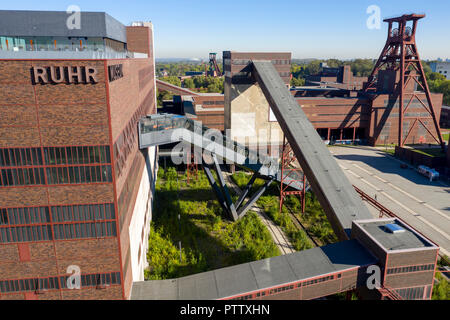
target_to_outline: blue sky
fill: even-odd
[[[337,58],[341,59],[362,58],[377,58],[386,40],[387,24],[382,22],[380,30],[367,28],[366,23],[369,16],[365,10],[371,5],[377,5],[381,10],[381,19],[407,13],[425,13],[427,16],[419,22],[419,28],[416,39],[422,59],[450,58],[450,40],[449,23],[450,1],[446,0],[368,0],[326,0],[314,1],[292,0],[233,0],[217,1],[195,0],[51,0],[19,0],[15,1],[2,1],[1,9],[32,10],[54,10],[65,11],[69,5],[78,5],[82,11],[103,11],[127,25],[133,21],[153,21],[155,33],[155,50],[157,58],[207,58],[208,52],[221,52],[225,50],[244,51],[291,51],[294,58]]]

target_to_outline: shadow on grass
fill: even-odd
[[[260,243],[259,247],[245,241],[242,233],[249,232],[250,236],[258,238],[255,230],[242,225],[233,225],[245,222],[240,221],[232,223],[226,220],[226,215],[216,200],[211,189],[201,186],[195,189],[184,189],[179,192],[175,190],[168,190],[163,186],[164,182],[160,180],[158,189],[156,193],[154,218],[152,223],[155,231],[172,244],[169,258],[165,257],[163,252],[161,257],[149,255],[150,260],[154,258],[161,263],[161,259],[171,259],[171,266],[158,275],[165,279],[176,278],[260,259],[261,249],[266,255],[273,253]],[[174,248],[178,250],[180,240],[184,259],[180,264],[174,261]],[[266,241],[265,237],[261,236],[254,241]]]

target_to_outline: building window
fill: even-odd
[[[35,226],[5,227],[0,228],[0,243],[18,243],[25,242],[48,241],[53,240],[51,229],[51,225],[39,225]]]
[[[111,163],[109,146],[82,146],[78,147],[48,147],[44,148],[45,161],[47,165],[60,165],[83,164],[107,164]]]
[[[49,207],[30,207],[28,208],[16,208],[0,209],[0,226],[13,225],[20,225],[41,224],[50,223]]]
[[[115,221],[105,221],[107,222],[86,223],[54,224],[53,229],[56,240],[84,239],[95,238],[116,237],[116,225]]]
[[[45,185],[45,180],[43,168],[15,168],[13,169],[1,169],[0,186],[12,186],[35,185]]]
[[[81,274],[81,288],[101,286],[116,285],[120,285],[121,283],[120,272],[112,272],[114,273],[96,274]],[[67,289],[67,280],[70,276],[61,276],[60,279],[62,289]]]
[[[110,165],[100,165],[102,164],[111,164],[110,150],[109,146],[82,146],[78,147],[57,147],[31,148],[22,148],[0,149],[0,187],[32,185],[76,184],[83,183],[101,183],[112,182],[112,173]],[[47,182],[45,179],[44,165],[50,166],[46,168],[47,178]],[[84,166],[71,166],[79,164]]]
[[[48,185],[64,184],[105,183],[112,182],[112,177],[111,166],[108,165],[104,166],[81,166],[59,167],[55,167],[47,168],[47,173]]]
[[[42,278],[28,279],[12,280],[0,281],[0,292],[3,293],[21,292],[43,290],[54,290],[60,288],[59,283],[57,277],[51,277],[49,278]]]
[[[92,238],[115,237],[117,233],[115,220],[116,216],[113,203],[97,204],[62,206],[18,208],[0,208],[0,243],[5,243],[41,241],[48,241],[53,240],[54,234],[55,240],[64,240],[73,239]],[[49,222],[53,222],[53,234],[52,233],[52,224]]]
[[[430,264],[426,265],[422,265],[403,267],[390,268],[387,270],[387,274],[393,274],[404,273],[417,272],[434,270],[435,266],[434,264]]]
[[[0,149],[0,167],[7,167],[30,166],[39,166],[43,165],[41,152],[40,148],[14,148],[16,149],[10,148],[12,149]]]

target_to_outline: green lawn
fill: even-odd
[[[448,142],[449,140],[450,132],[446,132],[448,133],[442,134],[442,136],[444,141]]]
[[[224,215],[203,172],[199,172],[199,178],[188,186],[185,181],[186,177],[178,174],[174,168],[168,168],[165,173],[160,167],[158,174],[155,197],[155,206],[149,241],[149,249],[147,253],[149,267],[145,272],[146,280],[170,279],[233,265],[280,255],[279,250],[273,241],[269,232],[259,219],[255,213],[251,212],[237,222],[230,222]],[[182,248],[180,259],[179,240]]]

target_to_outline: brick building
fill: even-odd
[[[441,114],[440,119],[440,124],[441,128],[445,128],[446,129],[450,128],[450,106],[442,106]]]
[[[306,85],[325,86],[336,88],[351,90],[362,90],[364,82],[367,82],[368,78],[366,77],[358,77],[353,75],[350,65],[345,65],[337,68],[333,68],[325,66],[322,69],[319,73],[315,75],[311,75],[306,77]]]
[[[273,146],[277,148],[282,145],[283,134],[279,125],[261,89],[250,76],[251,71],[248,63],[253,60],[271,60],[287,87],[290,81],[291,53],[257,52],[244,52],[224,51],[223,54],[224,73],[225,77],[224,90],[225,99],[224,124],[225,130],[230,130],[230,138],[242,144],[248,145],[252,148],[258,145],[267,145],[269,150]]]
[[[203,125],[217,130],[224,131],[224,95],[220,93],[197,93],[194,95],[174,95],[172,100],[163,101],[163,107],[158,109],[158,113],[166,113],[184,115],[188,116],[188,117],[197,121],[201,121]]]
[[[326,68],[318,75],[309,77],[307,82],[308,86],[291,88],[291,92],[309,119],[323,139],[338,142],[343,140],[352,141],[358,140],[373,145],[398,143],[399,113],[399,100],[396,85],[400,76],[390,71],[381,70],[378,80],[376,93],[366,93],[361,90],[365,77],[353,77],[349,65],[338,68]],[[232,137],[240,142],[250,146],[258,144],[280,145],[283,135],[263,93],[252,77],[248,65],[251,60],[271,60],[279,72],[285,83],[289,84],[290,70],[290,53],[242,53],[225,51],[224,56],[225,84],[225,129],[230,129]],[[412,100],[413,95],[422,101],[426,101],[425,93],[418,91],[414,81],[410,81],[405,91],[404,102],[408,106],[403,125],[403,135],[406,139],[405,144],[426,143],[436,143],[429,131],[422,125],[413,126],[415,118],[426,117],[425,110],[418,99]],[[439,93],[431,93],[436,118],[440,117],[443,95]],[[433,127],[432,120],[426,119],[422,122],[429,127]]]
[[[132,281],[143,280],[155,174],[156,149],[138,150],[137,121],[142,115],[155,113],[156,107],[153,43],[153,30],[150,23],[138,23],[128,28],[105,13],[81,12],[81,29],[69,30],[66,25],[67,12],[0,11],[0,133],[0,299],[129,299]],[[81,274],[81,290],[68,289],[68,278],[78,268]]]

